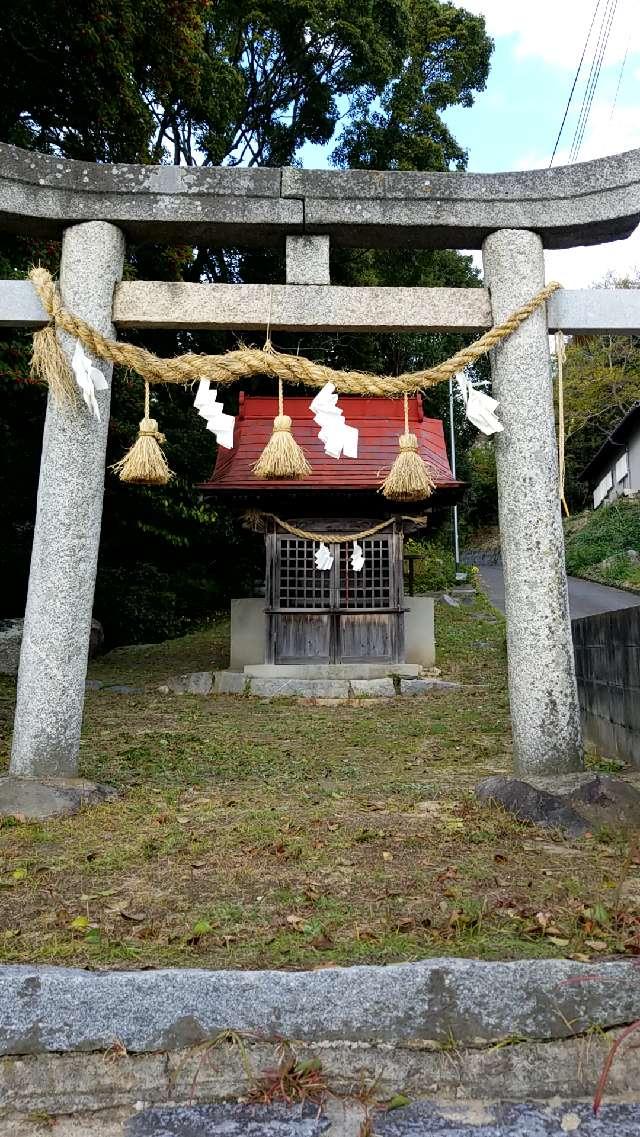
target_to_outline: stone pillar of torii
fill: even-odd
[[[532,297],[544,284],[543,251],[628,237],[640,219],[640,151],[566,168],[501,175],[402,172],[211,169],[90,165],[0,146],[0,228],[27,235],[63,236],[60,282],[63,303],[109,336],[128,328],[159,327],[263,331],[268,320],[273,331],[437,331],[482,332]],[[559,291],[491,355],[493,383],[505,429],[496,439],[500,522],[506,597],[509,685],[516,772],[522,775],[561,775],[581,768],[583,759],[579,709],[574,671],[558,482],[548,331],[631,334],[640,331],[640,291]],[[80,405],[61,408],[48,398],[9,778],[0,780],[0,812],[19,812],[21,797],[37,783],[43,795],[75,784],[101,521],[110,390],[99,393],[100,423]],[[210,285],[121,280],[126,239],[238,245],[287,243],[287,281],[281,285]],[[485,289],[337,288],[329,284],[329,244],[366,247],[483,248]],[[29,281],[0,281],[0,325],[37,329],[47,320]],[[63,337],[63,347],[70,356],[74,345]],[[78,794],[87,799],[92,787],[84,785]]]

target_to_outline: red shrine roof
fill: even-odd
[[[343,410],[346,423],[359,429],[358,459],[327,457],[318,436],[319,429],[308,406],[313,396],[285,397],[284,412],[292,417],[294,437],[303,449],[312,469],[310,477],[293,480],[278,479],[268,480],[255,478],[252,468],[270,437],[278,401],[273,397],[241,395],[239,413],[236,421],[233,450],[218,448],[215,467],[210,480],[199,488],[220,491],[330,489],[365,491],[377,490],[399,452],[398,437],[404,430],[403,400],[377,397],[340,396],[339,407]],[[409,399],[409,427],[418,437],[420,453],[433,471],[437,489],[455,490],[463,485],[453,477],[447,455],[442,420],[425,418],[420,395]]]

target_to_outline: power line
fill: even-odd
[[[619,73],[617,85],[611,109],[610,120],[612,119],[616,106],[624,72],[629,50],[628,42],[621,65]]]
[[[578,80],[596,18],[600,6],[601,0],[596,0],[591,21],[583,47],[581,56],[574,77],[558,134],[556,138],[551,158],[549,164],[549,168],[552,166],[558,147]]]
[[[597,68],[597,62],[604,40],[604,36],[607,17],[613,0],[605,0],[605,5],[601,18],[594,50],[591,59],[590,67],[574,132],[569,155],[569,163],[574,160],[577,142],[583,125],[588,100],[592,89]]]
[[[576,161],[579,155],[599,80],[603,60],[606,53],[612,25],[617,9],[618,0],[607,0],[607,5],[603,13],[598,39],[582,104],[579,119],[575,131],[569,158],[569,162]]]

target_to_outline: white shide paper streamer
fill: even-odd
[[[496,400],[474,387],[464,374],[460,373],[456,377],[456,382],[464,403],[467,418],[485,435],[492,435],[505,429],[494,413],[499,404]]]
[[[354,572],[360,572],[364,566],[365,560],[362,547],[356,540],[353,545],[353,549],[351,555],[351,567]]]
[[[233,440],[235,420],[234,416],[224,413],[222,403],[217,402],[217,390],[210,390],[210,380],[200,379],[194,403],[194,405],[198,412],[206,421],[207,429],[215,434],[218,445],[228,449],[233,449]]]
[[[337,406],[338,400],[338,395],[335,391],[335,385],[329,382],[323,387],[310,404],[310,409],[314,415],[315,422],[320,426],[319,439],[324,445],[325,452],[328,456],[338,459],[342,456],[349,458],[358,458],[358,429],[345,423],[343,411]]]
[[[99,423],[101,418],[96,398],[96,392],[108,390],[108,384],[102,372],[94,366],[90,358],[86,353],[80,341],[76,341],[76,345],[72,359],[71,366],[78,386],[85,402],[90,412]]]
[[[316,566],[318,570],[323,571],[329,570],[332,567],[334,559],[333,555],[324,542],[321,542],[314,555]]]

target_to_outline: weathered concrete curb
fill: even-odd
[[[616,1027],[640,1019],[640,983],[637,966],[630,962],[610,962],[598,966],[563,960],[538,960],[488,963],[470,960],[441,958],[412,964],[327,969],[313,972],[169,970],[126,972],[93,972],[52,967],[9,966],[0,970],[0,1055],[109,1050],[116,1039],[130,1052],[167,1051],[206,1041],[230,1029],[264,1038],[283,1037],[311,1042],[424,1043],[479,1047],[508,1039],[563,1039],[588,1031]]]
[[[346,1099],[365,1087],[375,1087],[375,1098],[382,1102],[400,1091],[413,1100],[426,1096],[452,1102],[466,1102],[470,1099],[525,1101],[547,1101],[560,1098],[591,1098],[614,1036],[596,1032],[576,1039],[534,1043],[516,1042],[482,1050],[446,1048],[436,1051],[409,1045],[351,1043],[347,1042],[292,1044],[298,1062],[319,1061],[323,1076],[332,1093]],[[71,1116],[84,1113],[174,1103],[194,1104],[246,1099],[248,1089],[263,1072],[277,1066],[280,1059],[279,1043],[256,1042],[246,1037],[241,1044],[224,1040],[218,1044],[153,1054],[126,1054],[114,1046],[110,1052],[49,1054],[0,1058],[0,1118],[25,1116],[35,1112]],[[607,1086],[607,1100],[637,1097],[640,1084],[640,1052],[630,1044],[613,1065]]]

